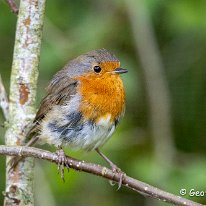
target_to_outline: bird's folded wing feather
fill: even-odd
[[[42,101],[39,109],[34,120],[34,124],[29,133],[30,134],[37,131],[35,130],[37,130],[40,123],[45,116],[54,105],[61,105],[64,103],[69,101],[72,95],[73,95],[76,93],[77,81],[65,75],[57,73],[52,80],[47,88],[47,95]]]

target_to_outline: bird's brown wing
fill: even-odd
[[[42,120],[49,111],[55,105],[61,105],[70,100],[71,96],[75,94],[76,93],[77,81],[68,77],[69,76],[61,75],[61,73],[57,73],[52,80],[47,88],[47,95],[42,101],[39,109],[34,120],[34,124],[29,133],[30,134],[37,131],[40,124]]]

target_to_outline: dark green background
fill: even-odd
[[[174,149],[176,153],[174,163],[167,168],[161,167],[161,163],[156,161],[154,153],[154,146],[148,123],[150,116],[143,82],[141,65],[137,54],[127,6],[127,0],[113,0],[109,1],[97,0],[79,0],[71,1],[55,0],[47,1],[43,40],[42,45],[37,98],[37,108],[41,99],[45,94],[44,89],[54,73],[64,66],[67,61],[87,51],[98,48],[106,48],[113,51],[121,61],[121,66],[130,70],[123,78],[127,96],[127,107],[125,117],[110,141],[103,147],[103,151],[124,171],[129,175],[178,195],[181,188],[186,188],[188,192],[192,188],[198,191],[206,191],[206,163],[205,154],[206,142],[205,138],[206,126],[206,72],[205,68],[206,62],[206,0],[158,0],[154,1],[150,0],[144,1],[152,22],[165,71],[165,77],[169,87],[171,109],[172,129],[175,145]],[[35,187],[36,205],[52,206],[61,205],[106,205],[111,206],[120,205],[167,205],[144,197],[128,189],[123,187],[118,192],[116,185],[112,187],[107,180],[91,175],[70,170],[66,177],[66,183],[62,182],[57,172],[56,166],[47,162],[36,160]],[[13,46],[15,34],[16,16],[11,12],[3,0],[0,3],[0,71],[7,90],[9,92],[9,79],[11,70]],[[75,152],[68,149],[66,153],[75,157],[89,161],[106,165],[96,153]],[[0,156],[0,191],[4,191],[5,179],[5,158]],[[189,197],[190,199],[206,204],[206,195],[202,197]],[[4,145],[4,129],[0,128],[0,143]],[[3,204],[3,196],[0,192],[0,204]],[[0,120],[3,124],[2,112],[0,113]],[[54,151],[53,147],[46,148]]]

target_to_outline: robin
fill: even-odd
[[[61,148],[66,146],[77,149],[82,149],[88,151],[95,150],[111,165],[113,172],[120,172],[120,169],[105,156],[99,149],[111,137],[124,114],[125,110],[125,95],[123,83],[120,77],[120,74],[127,73],[126,69],[120,68],[120,62],[115,56],[105,49],[98,49],[79,56],[68,63],[63,69],[56,73],[47,88],[47,95],[42,101],[39,109],[36,115],[30,134],[35,133],[36,135],[31,142],[33,143],[37,141],[41,143],[46,143],[54,145],[58,148],[59,162],[58,169],[60,169],[60,165],[64,166],[66,159],[63,151]]]

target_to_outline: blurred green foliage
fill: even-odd
[[[146,1],[155,32],[164,65],[165,73],[169,86],[170,98],[172,106],[172,129],[174,136],[176,154],[175,163],[168,168],[166,175],[159,163],[154,158],[153,144],[148,125],[149,114],[145,91],[140,64],[135,45],[127,8],[127,0],[114,0],[105,2],[101,0],[80,0],[72,1],[60,0],[58,1],[48,1],[46,7],[46,13],[42,46],[37,102],[37,107],[45,93],[43,89],[56,71],[60,69],[69,60],[80,54],[96,48],[106,48],[113,51],[119,58],[123,67],[128,69],[129,73],[123,77],[127,96],[127,108],[125,117],[118,130],[108,143],[104,146],[103,151],[124,171],[129,175],[141,180],[155,185],[173,193],[179,195],[179,190],[184,187],[188,191],[193,188],[200,191],[206,191],[206,161],[205,154],[206,142],[205,138],[206,128],[206,72],[205,67],[206,57],[206,1],[202,0],[197,1],[193,0],[166,0]],[[97,205],[119,206],[124,205],[153,205],[153,202],[125,188],[116,191],[117,186],[111,187],[106,180],[88,174],[80,173],[71,170],[66,176],[66,183],[62,182],[57,172],[56,166],[43,161],[36,161],[37,165],[35,186],[36,190],[36,205]],[[15,34],[16,16],[10,12],[5,2],[0,1],[0,71],[7,90],[9,92],[9,78],[11,70],[13,45]],[[98,163],[105,164],[94,152],[88,153],[71,151],[67,149],[67,153],[75,157]],[[5,158],[0,156],[0,191],[4,191],[5,177]],[[186,195],[190,199],[206,204],[206,197],[190,197]],[[5,144],[3,140],[5,129],[0,128],[0,143]],[[0,195],[0,204],[3,205],[3,195]],[[0,122],[4,121],[0,112]],[[156,200],[155,204],[164,205]],[[54,151],[54,148],[46,147],[48,148]]]

